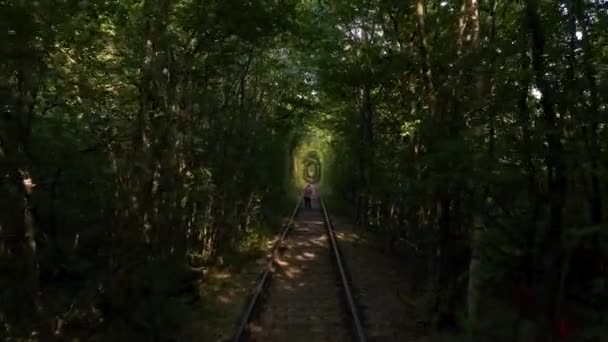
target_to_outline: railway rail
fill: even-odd
[[[347,271],[342,258],[329,214],[323,200],[319,196],[313,209],[302,209],[299,200],[287,223],[282,229],[270,254],[268,262],[258,279],[232,338],[233,342],[262,340],[319,341],[367,341],[353,294]]]

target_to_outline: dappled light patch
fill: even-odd
[[[303,257],[309,260],[317,256],[315,255],[317,254],[310,252],[305,252],[301,255],[303,255]]]
[[[324,221],[316,220],[310,220],[312,221],[307,221],[308,226],[309,225],[322,226],[326,225]],[[313,229],[311,228],[302,228],[305,229]]]
[[[249,245],[256,251],[242,250],[248,258],[243,260],[236,258],[228,258],[227,260],[235,260],[242,264],[232,268],[231,264],[211,266],[208,270],[204,281],[200,288],[202,302],[199,308],[192,313],[191,322],[189,323],[190,335],[197,336],[197,340],[212,341],[223,341],[230,337],[234,330],[234,324],[242,313],[243,308],[260,273],[267,265],[269,252],[274,245],[275,236],[267,238],[263,238],[257,243]]]
[[[222,304],[230,304],[234,299],[235,294],[233,293],[232,293],[228,295],[220,295],[217,297],[217,301]]]
[[[228,279],[232,277],[232,274],[229,272],[225,270],[220,270],[222,271],[213,272],[209,274],[208,273],[208,277],[213,279],[216,280],[224,280]]]
[[[285,260],[281,258],[278,258],[277,257],[276,262],[279,266],[284,267],[289,266],[289,262],[288,262]]]
[[[272,278],[268,300],[260,317],[252,331],[255,336],[255,340],[267,341],[309,338],[309,340],[328,341],[345,341],[349,340],[348,334],[344,329],[343,305],[340,301],[341,296],[339,284],[335,271],[325,227],[319,219],[319,212],[302,214],[285,244],[288,246],[280,259],[287,260],[288,265],[279,268]]]
[[[297,256],[296,254],[295,259],[301,261],[305,261],[313,259],[313,258],[317,256],[313,253],[303,253],[298,255]]]
[[[355,232],[350,231],[352,232],[337,231],[336,233],[336,237],[340,239],[342,241],[352,243],[361,242],[362,239],[359,234]]]
[[[281,272],[289,278],[295,278],[301,276],[303,272],[302,273],[302,268],[298,267],[289,267],[285,269],[281,271]]]

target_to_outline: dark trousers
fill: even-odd
[[[311,208],[311,201],[310,197],[304,197],[304,207],[307,208]]]

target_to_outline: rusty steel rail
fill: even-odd
[[[339,249],[336,240],[335,234],[331,220],[327,212],[327,210],[321,197],[319,196],[319,201],[321,205],[326,224],[327,230],[330,240],[332,250],[335,257],[336,265],[340,274],[341,282],[345,297],[352,321],[355,336],[357,341],[362,342],[366,341],[365,332],[364,334],[363,328],[349,283]]]
[[[270,273],[274,271],[274,266],[281,244],[285,239],[291,228],[295,217],[301,204],[302,200],[300,197],[287,223],[278,238],[269,257],[268,263],[259,277],[250,299],[245,310],[244,314],[239,322],[236,332],[232,339],[233,342],[239,342],[246,335],[247,327],[250,321],[264,289],[269,279]]]

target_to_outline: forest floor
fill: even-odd
[[[365,330],[369,341],[457,342],[469,340],[465,333],[440,333],[431,330],[429,324],[431,314],[430,309],[429,297],[425,295],[424,261],[400,250],[390,256],[384,252],[384,242],[375,234],[361,230],[347,220],[336,218],[333,222],[341,251],[355,291],[356,300],[362,311]],[[536,334],[548,334],[546,329],[536,332],[531,322],[519,317],[510,296],[509,292],[504,290],[500,293],[486,294],[484,316],[486,323],[480,327],[481,340],[498,342],[509,341],[533,341]],[[594,316],[590,311],[579,304],[564,305],[568,318],[568,341],[597,341],[591,337],[584,338],[586,321],[592,321]],[[591,329],[585,333],[589,336],[604,336],[600,330]],[[598,342],[605,340],[596,337]]]
[[[333,219],[334,227],[343,258],[351,278],[356,299],[362,313],[364,328],[369,341],[410,341],[421,342],[434,341],[438,342],[459,340],[457,336],[437,333],[429,334],[425,317],[429,317],[427,298],[424,294],[424,289],[419,286],[424,280],[419,278],[420,272],[417,268],[417,262],[408,262],[386,254],[382,249],[382,243],[371,234],[363,232],[347,220],[339,219]]]
[[[336,219],[334,223],[339,245],[352,281],[353,290],[361,310],[365,331],[370,341],[400,341],[405,340],[418,342],[435,341],[454,341],[454,336],[428,335],[425,331],[421,317],[425,317],[424,308],[424,297],[414,290],[415,285],[421,281],[415,278],[416,270],[403,265],[403,261],[389,256],[382,252],[381,244],[370,235],[361,232],[346,220]],[[206,280],[201,287],[201,295],[203,299],[200,309],[193,313],[192,322],[188,328],[188,338],[219,342],[228,340],[233,333],[254,285],[266,263],[268,253],[276,240],[268,235],[262,238],[241,255],[231,260],[226,259],[223,266],[214,266],[207,271]]]
[[[229,340],[235,331],[237,322],[241,316],[252,289],[255,285],[256,281],[266,265],[268,256],[276,241],[276,236],[263,235],[258,237],[255,242],[243,249],[225,258],[222,264],[213,266],[207,270],[205,278],[200,287],[200,293],[202,300],[199,308],[193,312],[189,323],[186,329],[186,340],[217,342]]]

